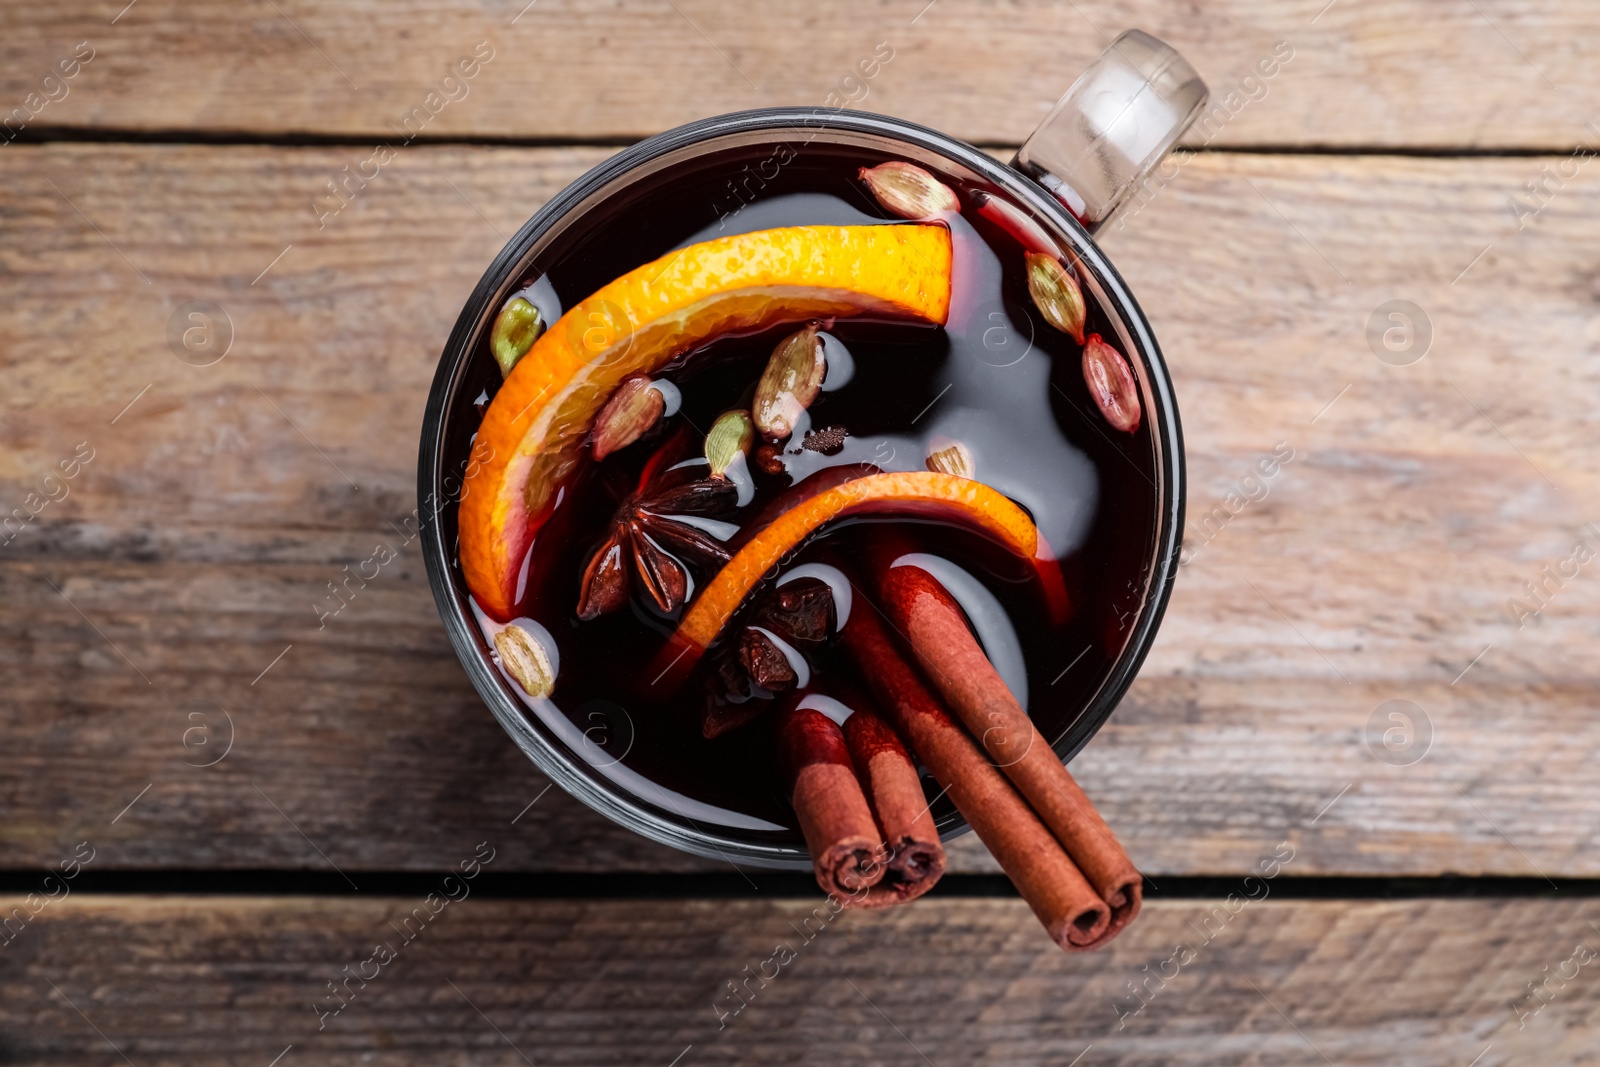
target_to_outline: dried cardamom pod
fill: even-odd
[[[944,438],[932,442],[925,460],[925,467],[930,471],[971,479],[975,477],[975,466],[973,454],[967,446],[960,441]]]
[[[1113,428],[1130,433],[1134,432],[1140,424],[1142,410],[1136,383],[1126,362],[1118,351],[1102,339],[1099,334],[1090,334],[1084,349],[1082,367],[1086,385],[1099,410]]]
[[[516,297],[507,303],[498,316],[491,332],[491,349],[504,377],[508,376],[517,362],[528,352],[544,329],[538,309],[523,297]]]
[[[511,623],[495,635],[494,643],[502,664],[528,695],[537,698],[548,697],[553,690],[555,678],[553,669],[546,651],[535,637],[519,626]]]
[[[872,168],[861,168],[859,174],[880,204],[891,213],[907,219],[925,219],[940,213],[959,210],[959,202],[954,192],[926,170],[908,162],[891,161]]]
[[[596,419],[593,434],[593,456],[598,461],[632,443],[653,426],[663,413],[665,403],[662,394],[651,386],[651,379],[644,375],[632,375],[622,381]]]
[[[1079,343],[1083,343],[1086,317],[1086,305],[1078,282],[1056,256],[1031,252],[1026,254],[1028,288],[1035,304],[1048,322],[1057,329],[1074,337]]]
[[[812,323],[800,331],[787,337],[776,346],[758,383],[752,407],[755,428],[769,441],[781,441],[791,435],[800,416],[817,397],[826,373],[826,359],[817,323]]]
[[[747,453],[753,441],[753,424],[749,413],[742,410],[731,410],[718,417],[708,434],[705,443],[705,455],[713,478],[721,478],[737,457]]]

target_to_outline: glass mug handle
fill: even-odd
[[[1170,150],[1207,102],[1209,90],[1193,67],[1176,50],[1140,30],[1129,30],[1120,35],[1079,77],[1017,152],[1011,164],[1051,192],[1092,234],[1102,227]]]

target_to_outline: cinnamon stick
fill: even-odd
[[[819,711],[797,707],[804,694],[787,697],[779,726],[779,742],[791,785],[791,798],[811,857],[819,886],[847,907],[861,905],[868,891],[882,880],[887,872],[880,849],[882,841],[857,775],[840,725]]]
[[[891,640],[875,610],[858,591],[857,604],[842,634],[843,646],[860,669],[888,719],[929,768],[1014,884],[1054,941],[1066,951],[1080,951],[1102,943],[1110,911],[1056,839],[1002,773],[988,761],[966,730],[951,718]]]
[[[883,907],[911,901],[929,891],[945,871],[945,854],[917,771],[906,748],[898,736],[876,713],[853,700],[853,712],[844,722],[843,733],[888,854],[886,878],[870,890],[864,903],[868,907]]]
[[[1111,939],[1137,915],[1142,903],[1142,877],[1109,828],[996,671],[972,633],[958,604],[933,576],[915,565],[890,567],[881,580],[885,612],[907,640],[910,649],[936,689],[1050,829],[1112,912],[1101,942]]]

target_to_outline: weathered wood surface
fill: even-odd
[[[10,1064],[122,1063],[111,1045],[137,1065],[266,1064],[292,1045],[281,1063],[790,1064],[1042,1064],[1201,1065],[1243,1064],[1594,1065],[1600,1044],[1596,901],[1259,902],[1230,915],[1221,901],[1157,902],[1105,952],[1069,958],[1049,945],[1021,901],[932,898],[889,913],[814,916],[822,901],[461,901],[432,914],[422,900],[74,898],[46,907],[0,955],[0,1043]],[[725,983],[745,981],[743,1008]],[[1538,1000],[1527,989],[1550,978]]]
[[[0,550],[1,855],[7,867],[50,864],[68,841],[103,842],[106,866],[430,868],[512,820],[545,786],[476,700],[448,649],[413,545],[321,631],[313,604],[414,507],[414,444],[436,356],[464,298],[504,238],[546,197],[607,153],[602,149],[411,148],[319,232],[308,204],[324,178],[355,157],[347,148],[47,145],[0,152],[4,188],[0,495],[13,508],[81,441],[95,450],[69,491]],[[1297,457],[1211,539],[1196,529],[1158,645],[1122,709],[1073,766],[1142,867],[1153,874],[1240,871],[1276,840],[1296,842],[1298,873],[1596,874],[1600,584],[1588,564],[1520,631],[1505,603],[1569,554],[1583,522],[1600,519],[1592,420],[1600,401],[1600,297],[1593,251],[1600,236],[1600,187],[1586,170],[1519,234],[1503,198],[1549,160],[1322,158],[1213,154],[1197,157],[1106,245],[1152,316],[1178,381],[1197,523],[1281,440]],[[507,869],[704,869],[706,865],[619,831],[554,790],[518,821],[502,852]],[[1427,308],[1436,335],[1426,359],[1405,368],[1379,362],[1365,340],[1372,309],[1399,297]],[[165,334],[175,307],[194,298],[220,303],[235,328],[229,356],[204,369],[175,359]],[[1411,767],[1378,761],[1389,721],[1374,710],[1393,699],[1415,701],[1431,721],[1431,750]],[[956,848],[956,869],[990,869],[970,838]],[[227,760],[202,770],[226,740],[225,708],[238,733]]]
[[[111,0],[75,5],[9,4],[0,9],[0,112],[25,105],[35,127],[279,134],[286,131],[378,138],[418,106],[436,111],[423,132],[431,137],[631,139],[717,113],[778,104],[837,106],[849,101],[987,143],[1019,141],[1112,35],[1136,26],[1170,40],[1196,64],[1220,99],[1240,94],[1215,144],[1567,148],[1591,141],[1600,77],[1591,56],[1600,14],[1587,0],[1480,0],[1462,5],[1409,0],[1378,5],[1322,0],[1230,0],[1193,6],[1150,0],[928,2],[924,0],[798,0],[731,7],[708,0],[424,2],[323,4],[221,0]],[[482,41],[494,56],[463,89],[441,82]],[[85,40],[95,56],[63,89],[42,81]],[[1293,49],[1293,60],[1266,83],[1244,81],[1281,40]],[[859,73],[882,44],[893,58],[867,81]]]

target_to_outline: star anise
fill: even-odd
[[[757,699],[754,688],[772,694],[792,688],[799,680],[790,654],[808,658],[821,648],[836,628],[832,588],[820,579],[806,576],[768,590],[755,603],[737,641],[724,646],[712,659],[703,683],[702,735],[709,739],[752,720],[767,705],[766,699]],[[773,640],[774,636],[789,648],[787,652]]]
[[[682,606],[689,590],[689,567],[703,573],[721,567],[732,555],[722,543],[681,517],[708,517],[727,514],[737,506],[738,488],[727,479],[711,478],[642,491],[625,500],[613,518],[607,537],[593,556],[583,575],[577,613],[580,619],[589,620],[626,606],[635,575],[643,592],[666,614]]]

